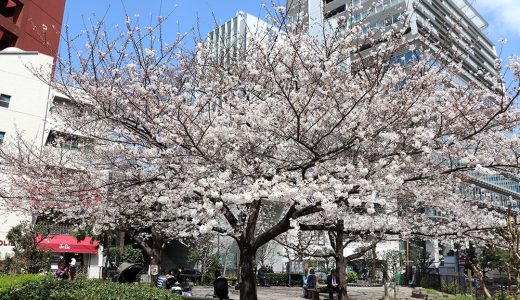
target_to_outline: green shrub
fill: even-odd
[[[234,286],[235,285],[237,281],[237,277],[235,276],[229,276],[225,278],[227,279],[229,284],[232,286]]]
[[[459,286],[457,281],[450,282],[446,282],[446,281],[442,283],[441,290],[446,293],[453,294],[457,294],[460,290]]]
[[[271,285],[283,285],[287,284],[288,280],[288,274],[286,273],[266,273],[265,275],[268,279]]]
[[[127,245],[123,248],[123,252],[121,252],[119,247],[115,247],[107,248],[103,251],[112,266],[117,267],[123,262],[135,263],[144,264],[144,257],[141,249],[135,248],[131,245]]]
[[[358,276],[356,272],[352,271],[348,271],[346,274],[347,283],[356,283],[358,280]]]
[[[21,275],[0,275],[0,300],[5,300],[10,299],[9,292],[14,289],[20,288],[26,284],[30,282],[40,281],[45,279],[45,277],[40,275],[34,274],[23,274]]]
[[[180,300],[182,298],[165,290],[154,288],[147,285],[129,284],[120,284],[102,280],[87,280],[81,279],[73,281],[63,280],[55,280],[51,278],[46,278],[44,280],[29,282],[18,288],[9,290],[9,295],[11,300],[111,300],[131,300],[136,299],[159,300]]]
[[[495,300],[514,300],[519,299],[513,294],[509,294],[508,292],[504,291],[498,291],[494,293],[493,298]]]
[[[214,271],[212,272],[206,272],[202,275],[201,280],[201,284],[204,285],[212,285],[215,279],[214,272]]]
[[[437,282],[434,278],[426,276],[424,276],[420,279],[419,284],[419,286],[428,289],[433,289],[437,288]]]
[[[457,295],[452,299],[457,300],[476,300],[478,299],[473,296],[469,295],[464,295],[461,294]]]

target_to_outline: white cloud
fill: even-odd
[[[469,0],[479,12],[490,24],[490,30],[495,31],[494,34],[498,36],[507,36],[511,34],[518,36],[520,36],[520,0]]]

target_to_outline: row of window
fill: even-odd
[[[372,9],[370,9],[366,11],[361,12],[353,16],[352,21],[353,24],[357,23],[361,21],[366,17],[369,15],[374,15],[384,11],[384,10],[397,5],[398,4],[403,2],[405,0],[385,0],[380,4],[376,6]]]
[[[370,26],[364,26],[362,30],[363,34],[367,34],[369,30],[375,31],[380,30],[395,23],[398,23],[403,15],[402,13],[397,13],[382,20],[375,22],[377,23],[370,24]]]

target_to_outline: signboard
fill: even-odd
[[[159,269],[158,265],[150,265],[150,274],[156,276],[154,275],[158,275],[159,271]]]
[[[14,243],[9,241],[6,239],[4,240],[0,240],[0,247],[10,247],[14,246]]]
[[[302,261],[290,261],[289,263],[289,267],[290,273],[295,273],[304,274],[305,271],[304,266],[304,262]]]

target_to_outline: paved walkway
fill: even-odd
[[[302,294],[303,296],[302,288],[294,287],[284,287],[274,286],[269,288],[261,287],[257,287],[258,291],[258,300],[303,300]],[[384,291],[383,287],[349,287],[348,290],[349,297],[352,299],[382,299],[384,295]],[[207,287],[197,286],[193,288],[193,296],[203,296],[212,295],[213,291],[213,287]],[[413,289],[406,287],[399,287],[397,298],[400,299],[409,299]],[[239,300],[239,291],[230,288],[230,298],[234,300]]]

